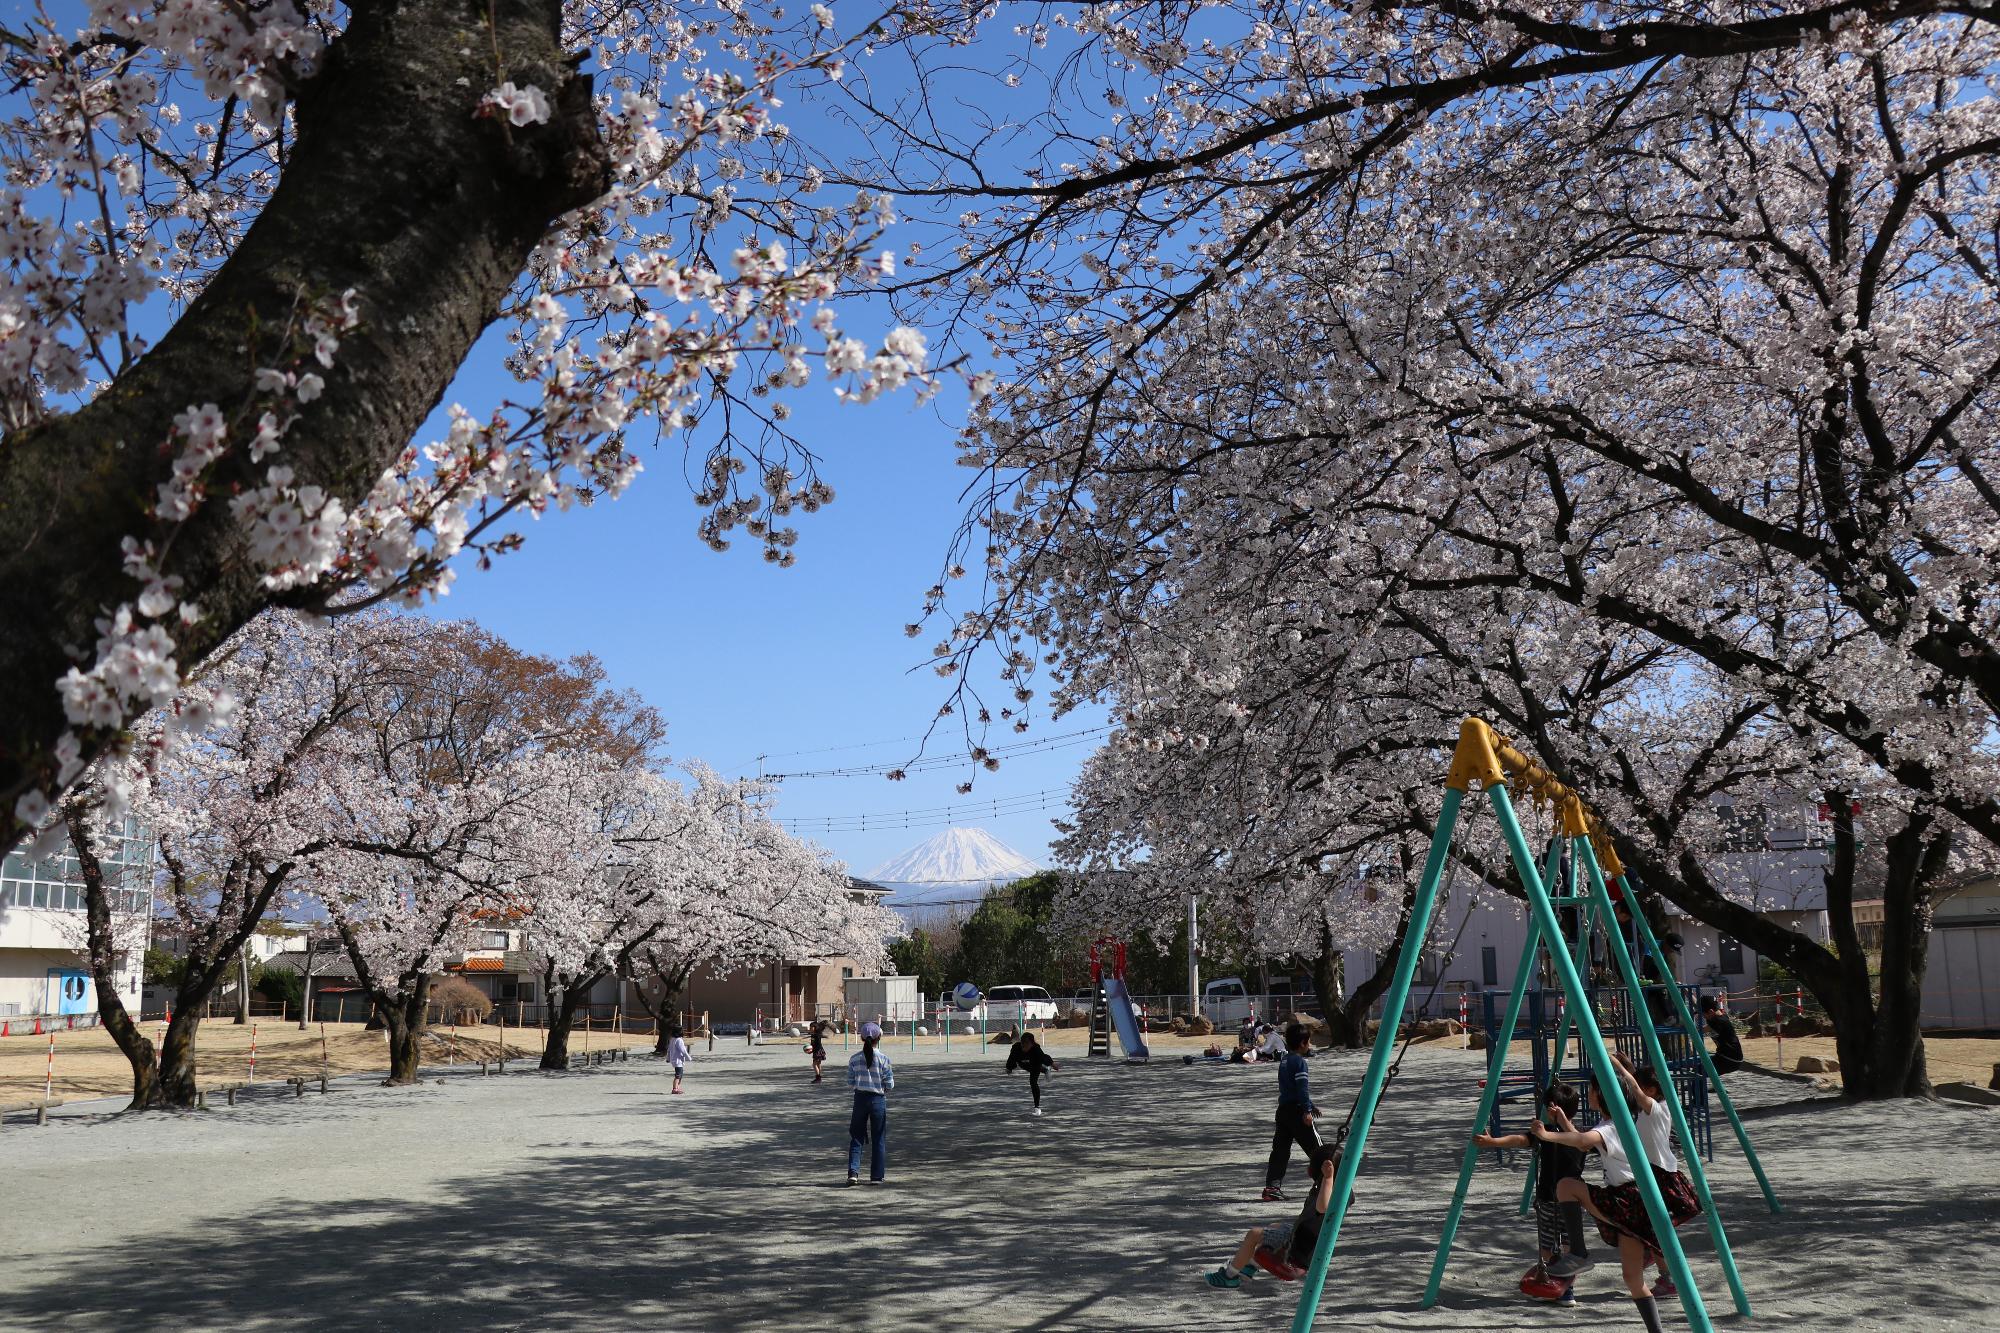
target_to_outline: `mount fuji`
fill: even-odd
[[[979,828],[951,828],[939,833],[876,867],[865,878],[890,890],[889,906],[903,909],[937,907],[958,900],[977,897],[983,890],[1037,873],[1042,867]]]

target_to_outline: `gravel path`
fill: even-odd
[[[688,1096],[667,1097],[664,1068],[647,1059],[565,1075],[462,1076],[408,1090],[351,1082],[301,1101],[270,1096],[188,1117],[123,1117],[69,1106],[45,1129],[13,1119],[0,1132],[0,1329],[274,1329],[1259,1329],[1284,1327],[1297,1290],[1261,1276],[1237,1292],[1211,1292],[1199,1280],[1248,1226],[1280,1212],[1257,1201],[1275,1086],[1269,1069],[1069,1064],[1047,1083],[1048,1116],[1028,1118],[1026,1080],[1001,1078],[998,1052],[905,1053],[891,1113],[889,1185],[844,1187],[845,1089],[808,1084],[798,1047],[722,1048],[691,1070]],[[1758,1319],[1717,1321],[1742,1328],[2000,1330],[2000,1112],[1945,1105],[1850,1107],[1747,1077],[1733,1083],[1787,1213],[1769,1217],[1724,1131],[1713,1177]],[[1583,1278],[1575,1311],[1530,1304],[1513,1287],[1532,1254],[1532,1228],[1514,1214],[1520,1175],[1482,1167],[1439,1308],[1416,1308],[1476,1094],[1477,1053],[1416,1048],[1382,1110],[1318,1327],[1465,1330],[1637,1326],[1609,1264]],[[1344,1111],[1365,1056],[1345,1053],[1314,1062],[1319,1099]],[[1729,1309],[1703,1230],[1684,1231],[1714,1313]]]

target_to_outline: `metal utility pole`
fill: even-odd
[[[1190,891],[1188,907],[1188,982],[1191,1012],[1198,1017],[1201,1013],[1201,1000],[1198,957],[1199,947],[1197,905],[1198,895]]]

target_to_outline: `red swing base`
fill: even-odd
[[[1254,1261],[1258,1266],[1282,1281],[1294,1281],[1304,1275],[1307,1270],[1290,1264],[1285,1257],[1261,1245],[1253,1253]]]

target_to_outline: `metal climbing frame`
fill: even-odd
[[[1599,860],[1600,851],[1615,876],[1622,872],[1608,843],[1577,795],[1494,733],[1478,718],[1465,719],[1445,784],[1445,797],[1408,924],[1338,1171],[1332,1201],[1300,1293],[1291,1333],[1308,1333],[1314,1321],[1378,1103],[1421,949],[1427,937],[1464,798],[1476,782],[1492,807],[1528,900],[1530,919],[1523,955],[1502,1025],[1502,1039],[1490,1044],[1488,1075],[1474,1127],[1490,1122],[1500,1092],[1505,1053],[1520,1016],[1528,976],[1544,941],[1589,1068],[1609,1068],[1611,1056],[1556,909],[1581,909],[1602,922],[1616,919]],[[1583,872],[1585,891],[1550,895],[1544,881],[1556,878],[1558,848],[1552,845],[1547,872],[1537,868],[1511,803],[1510,785],[1559,810],[1564,839]],[[1711,1333],[1712,1323],[1651,1172],[1637,1172],[1635,1180],[1692,1330]],[[1697,1153],[1688,1155],[1688,1166],[1737,1309],[1751,1313]],[[1458,1183],[1423,1304],[1433,1304],[1479,1151],[1468,1136]],[[1647,1015],[1640,977],[1624,941],[1615,929],[1607,933],[1615,965],[1636,1014]],[[1621,1096],[1609,1108],[1622,1143],[1640,1143],[1631,1109]],[[1636,1024],[1649,1063],[1669,1067],[1652,1022]],[[1695,1143],[1678,1099],[1668,1099],[1682,1144]],[[1747,1153],[1749,1142],[1731,1108],[1730,1114]],[[1713,1067],[1701,1049],[1700,1060],[1712,1079]]]

